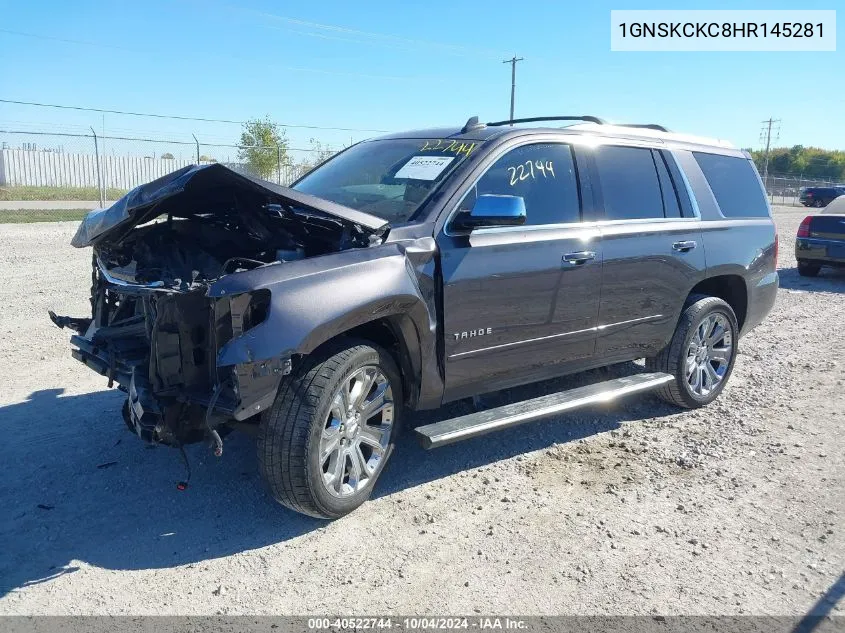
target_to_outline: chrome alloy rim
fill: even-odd
[[[368,486],[385,455],[390,439],[394,417],[394,406],[392,389],[387,378],[379,368],[374,366],[365,366],[354,372],[343,381],[334,393],[319,443],[319,459],[322,470],[322,480],[328,492],[336,497],[348,497],[362,490]]]
[[[686,367],[687,382],[694,393],[699,396],[708,396],[723,380],[729,367],[732,351],[732,332],[727,318],[719,314],[712,314],[707,316],[698,327],[691,338],[687,352]]]

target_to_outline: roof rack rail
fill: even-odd
[[[582,116],[558,116],[536,117],[512,119],[494,122],[488,122],[486,126],[498,126],[511,125],[515,123],[524,123],[544,121],[584,121],[599,124],[605,124],[605,121],[595,116],[584,115]]]
[[[582,121],[589,122],[601,125],[614,125],[620,127],[647,129],[663,132],[670,133],[669,129],[661,125],[652,123],[646,124],[612,124],[598,117],[588,115],[576,116],[568,116],[561,116],[535,117],[505,120],[493,122],[488,122],[486,126],[498,126],[511,125],[515,123],[525,123],[547,121]],[[465,132],[471,129],[477,129],[485,125],[478,123],[477,117],[473,117],[467,123],[462,131]]]
[[[672,131],[667,128],[658,124],[613,124],[622,127],[637,128],[654,130],[669,133]]]

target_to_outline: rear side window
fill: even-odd
[[[727,217],[767,217],[769,213],[767,204],[755,170],[748,159],[693,151],[693,155],[705,176],[723,215]]]
[[[599,146],[596,150],[595,157],[600,183],[606,218],[612,220],[659,218],[665,217],[663,197],[654,159],[650,149],[618,146]]]

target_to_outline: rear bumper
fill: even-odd
[[[845,266],[845,240],[835,240],[816,238],[797,238],[795,246],[795,258],[800,261],[813,262],[833,266]]]

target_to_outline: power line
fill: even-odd
[[[136,49],[100,42],[96,42],[45,35],[26,32],[7,29],[0,29],[0,33],[2,33],[51,41],[106,48],[131,52],[146,52],[140,49]]]
[[[180,115],[168,115],[152,113],[145,113],[77,106],[33,102],[5,99],[0,99],[0,103],[7,103],[11,104],[72,110],[131,116],[213,123],[244,124],[245,121],[184,116]],[[289,124],[279,123],[279,127],[305,129],[360,132],[389,132],[389,130],[339,127]]]
[[[48,123],[36,123],[8,120],[0,120],[0,133],[20,135],[60,136],[67,137],[92,137],[91,127],[79,125],[59,125]],[[140,141],[166,144],[195,145],[196,141],[188,140],[179,140],[160,130],[142,130],[110,127],[107,133],[96,133],[99,138],[110,140]],[[203,134],[201,138],[201,145],[206,146],[233,147],[243,147],[244,145],[232,142],[230,138],[219,136],[211,136]],[[307,152],[314,151],[314,148],[287,147],[289,151],[302,151]],[[350,136],[350,144],[354,142]]]
[[[46,134],[63,132],[70,133],[80,133],[84,135],[90,133],[90,125],[57,123],[50,121],[25,121],[0,118],[0,128],[17,130],[21,133],[33,132]],[[160,129],[142,129],[134,127],[128,128],[109,125],[107,129],[108,134],[119,134],[124,136],[148,138],[159,138],[163,140],[173,137],[174,132]],[[231,143],[231,135],[210,134],[202,133],[202,139],[204,144],[218,144],[225,145]],[[100,136],[107,136],[104,131]]]
[[[91,134],[59,132],[31,131],[27,131],[0,129],[0,134],[12,134],[67,137],[80,138],[94,138],[110,140],[133,141],[178,145],[195,146],[198,141],[184,141],[165,139],[158,139],[135,137],[113,136],[103,136],[94,134],[92,128],[88,128],[92,130]],[[203,147],[225,147],[234,148],[265,147],[275,149],[275,146],[252,146],[231,144],[199,142],[199,145]],[[314,148],[283,147],[286,151],[309,152],[314,151]]]

